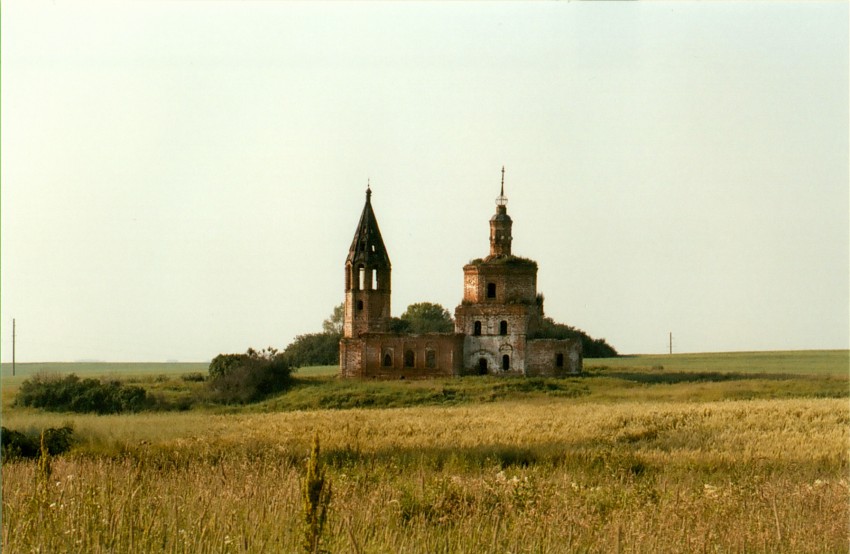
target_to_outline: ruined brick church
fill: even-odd
[[[464,266],[463,302],[455,309],[455,333],[406,334],[390,332],[391,264],[371,203],[371,190],[367,187],[365,204],[345,262],[345,292],[343,334],[340,344],[340,373],[342,377],[380,379],[410,379],[478,374],[544,376],[576,374],[582,371],[581,342],[577,339],[551,339],[537,338],[543,318],[543,296],[536,292],[537,262],[511,254],[512,219],[507,215],[503,167],[501,192],[496,201],[496,212],[490,220],[490,252],[487,257],[475,260]]]

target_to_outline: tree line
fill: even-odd
[[[339,341],[342,336],[344,305],[339,303],[333,310],[330,316],[322,322],[322,332],[297,336],[284,352],[295,367],[317,365],[334,365],[339,363]],[[448,333],[454,331],[454,322],[450,313],[440,304],[428,302],[410,304],[400,317],[390,319],[389,332],[418,334],[425,333]],[[605,339],[595,339],[582,330],[572,326],[556,322],[547,316],[542,322],[540,329],[528,338],[571,339],[580,339],[584,357],[591,358],[617,357],[618,353]]]

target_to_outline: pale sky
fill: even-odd
[[[343,295],[344,263],[370,180],[374,207],[393,266],[393,316],[416,301],[438,302],[453,312],[462,297],[462,265],[488,253],[488,226],[504,165],[514,253],[537,260],[547,316],[606,339],[622,353],[665,353],[670,331],[676,352],[848,348],[850,344],[850,208],[848,170],[848,2],[499,3],[87,2],[9,0],[2,2],[2,297],[0,329],[3,362],[11,361],[12,318],[17,320],[17,361],[199,361],[252,347],[285,347],[298,334],[316,332]]]

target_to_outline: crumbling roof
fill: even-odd
[[[391,268],[391,263],[379,229],[375,215],[371,205],[371,189],[367,187],[366,200],[346,261],[354,265],[362,265],[374,268],[382,267]]]
[[[491,255],[484,258],[477,258],[470,261],[468,265],[473,265],[477,266],[484,265],[501,265],[524,266],[528,266],[537,267],[537,262],[527,258],[511,255]]]

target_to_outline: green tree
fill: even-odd
[[[284,352],[291,364],[295,367],[301,367],[317,365],[336,365],[339,361],[339,348],[340,334],[314,333],[312,334],[298,335],[291,344],[287,346]]]
[[[582,346],[582,353],[585,358],[599,358],[614,357],[618,356],[616,349],[607,343],[605,339],[594,339],[580,329],[567,325],[556,322],[548,317],[544,317],[542,323],[541,328],[532,338],[539,338],[562,339],[575,338],[580,339]]]
[[[341,335],[343,330],[344,307],[344,303],[340,303],[339,305],[335,306],[330,316],[324,320],[322,325],[323,333],[333,335]]]
[[[344,303],[340,304],[334,307],[329,317],[322,322],[322,333],[314,333],[298,335],[286,348],[284,352],[293,367],[301,367],[319,365],[334,365],[339,363],[339,342],[342,336],[344,313]]]
[[[453,331],[454,327],[454,322],[449,312],[439,304],[427,302],[422,302],[409,305],[399,319],[406,324],[408,333],[448,333]]]

